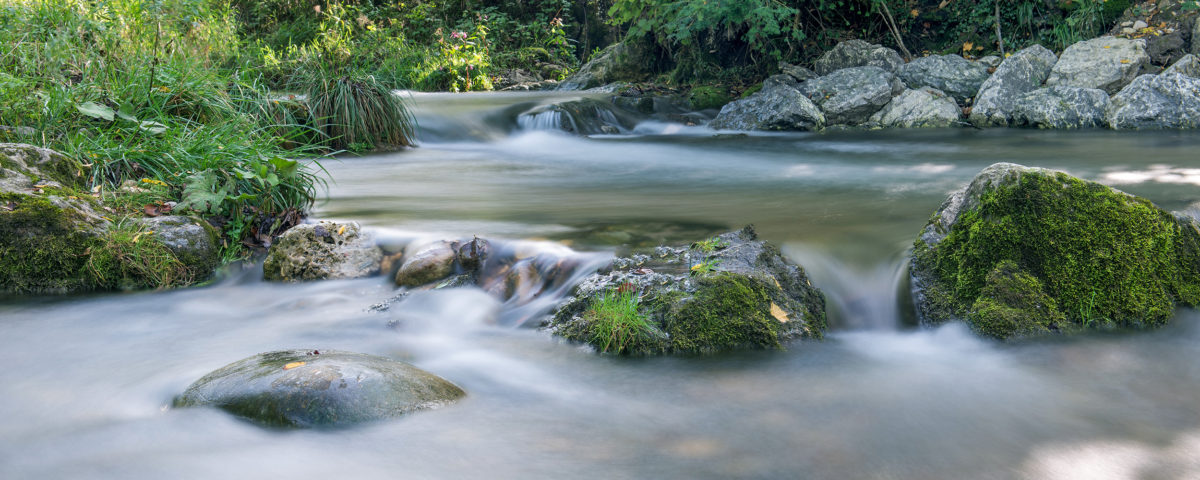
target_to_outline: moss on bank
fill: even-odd
[[[1191,306],[1200,303],[1200,235],[1194,226],[1182,223],[1148,201],[1058,172],[1027,170],[1014,179],[985,190],[974,207],[959,213],[951,231],[934,248],[919,240],[914,251],[914,266],[932,270],[935,280],[925,288],[927,321],[938,323],[962,317],[980,334],[1001,338],[1053,331],[1062,332],[1090,328],[1140,328],[1164,325],[1172,315],[1177,302]]]
[[[82,213],[56,205],[50,198],[16,193],[0,193],[0,292],[21,293],[60,293],[106,289],[161,288],[189,283],[194,275],[171,251],[150,233],[134,227],[119,226],[110,228],[89,227]]]

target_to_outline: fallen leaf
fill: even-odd
[[[300,361],[298,362],[293,362],[285,364],[283,367],[284,370],[288,370],[302,366],[306,364],[306,362]]]
[[[974,44],[971,42],[965,42],[962,46],[962,50],[965,51],[970,51],[974,48]]]
[[[776,304],[772,302],[770,306],[770,311],[772,316],[776,319],[782,323],[787,323],[789,320],[787,313],[780,307]]]
[[[1131,63],[1131,61],[1127,59],[1123,59],[1119,61],[1121,62],[1119,63],[1123,64],[1127,64]]]
[[[338,235],[340,236],[344,234],[346,229],[346,225],[345,227],[344,225],[340,227],[338,231]]]

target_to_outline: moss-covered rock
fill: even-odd
[[[573,296],[558,308],[549,326],[554,333],[570,340],[591,344],[600,351],[634,355],[650,355],[667,353],[700,354],[748,348],[782,348],[784,341],[796,338],[821,338],[826,327],[824,295],[812,286],[802,268],[786,260],[777,248],[758,240],[751,227],[721,235],[688,247],[657,247],[652,254],[641,254],[615,260],[611,269],[588,277],[576,289]],[[615,335],[607,332],[620,332],[624,340],[614,347],[609,340]],[[619,302],[628,302],[624,309]]]
[[[213,406],[263,425],[275,427],[342,427],[359,423],[404,415],[415,411],[439,407],[461,398],[465,393],[454,384],[409,364],[383,357],[349,352],[318,350],[290,350],[259,354],[228,365],[206,375],[191,385],[174,402],[174,407]]]
[[[692,108],[696,110],[719,109],[726,104],[730,102],[732,98],[726,89],[714,86],[700,86],[692,88],[688,95],[688,100]]]
[[[83,167],[79,163],[51,150],[21,144],[0,144],[0,292],[24,294],[33,293],[64,293],[102,289],[131,288],[156,288],[183,285],[210,275],[216,264],[210,259],[198,260],[193,264],[182,260],[153,232],[140,227],[133,222],[114,222],[96,213],[101,207],[98,200],[80,190],[84,185]]]
[[[961,318],[980,334],[1002,339],[1050,332],[1067,333],[1097,328],[1142,328],[1160,326],[1169,320],[1177,304],[1200,305],[1200,228],[1159,208],[1147,200],[1059,172],[1010,164],[996,164],[984,170],[965,188],[951,195],[916,241],[911,270],[914,301],[923,324],[934,325]]]

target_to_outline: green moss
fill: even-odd
[[[105,233],[89,255],[86,265],[98,288],[111,289],[126,289],[161,288],[185,285],[191,283],[193,274],[179,258],[150,232],[138,227],[118,225]]]
[[[693,109],[699,110],[714,109],[720,108],[731,100],[731,98],[725,89],[713,86],[699,86],[692,89],[688,96],[689,101]]]
[[[967,317],[973,329],[984,335],[1002,339],[1018,336],[1031,336],[1057,330],[1063,326],[1065,318],[1059,311],[1055,300],[1046,294],[1040,280],[1019,269],[1015,262],[1003,259],[989,274],[984,287]]]
[[[746,98],[762,90],[764,84],[760,83],[754,85],[750,87],[743,91],[740,98]]]
[[[743,348],[782,348],[780,341],[783,323],[773,318],[770,312],[771,301],[765,285],[759,280],[727,273],[718,273],[697,279],[699,289],[692,300],[677,304],[665,317],[664,328],[670,336],[673,351],[685,353],[708,353]]]
[[[927,286],[931,320],[938,322],[954,317],[967,318],[974,328],[999,338],[1044,329],[1069,329],[1102,325],[1137,328],[1161,325],[1172,315],[1176,301],[1195,306],[1200,298],[1200,240],[1170,215],[1144,199],[1118,193],[1105,186],[1057,173],[1025,172],[1020,178],[986,191],[975,208],[961,213],[951,232],[933,249],[918,241],[913,263],[932,267],[939,281]]]
[[[78,230],[67,212],[52,204],[48,199],[31,195],[1,193],[0,198],[0,291],[20,293],[42,293],[87,290],[93,288],[93,280],[84,267],[90,250],[97,242],[97,237]]]

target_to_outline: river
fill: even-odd
[[[1170,326],[1152,332],[1095,334],[1003,344],[979,339],[957,325],[927,331],[914,327],[903,298],[907,248],[946,195],[992,163],[1006,161],[1063,170],[1149,198],[1169,210],[1200,201],[1200,136],[1193,132],[978,130],[969,129],[741,135],[652,121],[616,134],[585,137],[519,127],[516,114],[562,95],[526,94],[414,94],[423,146],[406,151],[323,162],[332,179],[315,217],[358,221],[388,239],[483,237],[603,255],[664,241],[687,242],[748,224],[805,267],[829,300],[831,330],[824,341],[791,342],[785,351],[757,351],[692,358],[612,358],[505,321],[508,307],[475,288],[416,293],[380,312],[370,308],[397,293],[383,277],[291,285],[264,283],[255,265],[231,267],[207,287],[168,291],[0,300],[0,336],[6,349],[0,376],[0,478],[356,478],[812,478],[817,479],[1200,478],[1200,312],[1181,309]],[[463,401],[440,409],[343,430],[268,431],[214,409],[169,409],[172,398],[205,373],[257,352],[294,348],[335,349],[384,355],[408,361],[458,384],[469,393]]]

